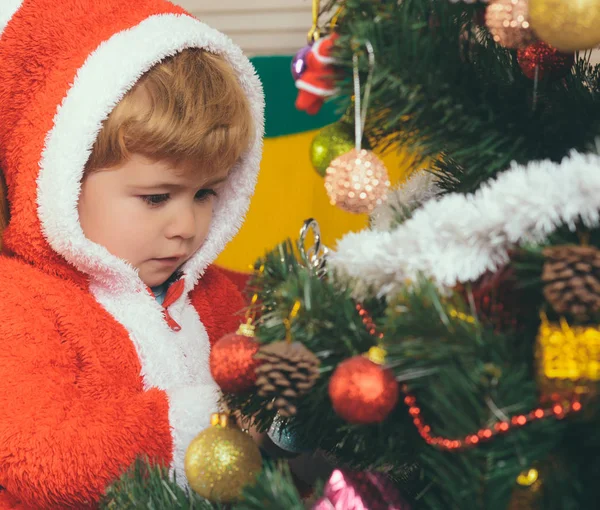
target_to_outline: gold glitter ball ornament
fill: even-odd
[[[527,45],[535,41],[535,37],[530,25],[528,18],[528,0],[496,0],[487,7],[485,17],[487,27],[496,42],[506,48],[516,49]]]
[[[533,30],[540,39],[563,52],[571,52],[579,50],[592,49],[600,44],[600,0],[529,0],[529,19]]]
[[[211,426],[200,433],[190,444],[186,452],[184,467],[186,476],[192,489],[201,496],[213,502],[229,503],[238,500],[244,487],[255,482],[256,478],[262,467],[262,460],[260,452],[256,444],[250,436],[229,423],[228,414],[214,414],[211,418]]]
[[[325,187],[331,203],[348,212],[359,214],[370,213],[385,200],[390,184],[387,170],[384,164],[373,152],[363,149],[359,151],[353,149],[347,153],[335,159],[327,169],[325,180]]]

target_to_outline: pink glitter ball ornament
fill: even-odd
[[[333,472],[324,489],[324,497],[317,501],[312,510],[411,510],[410,505],[402,498],[397,489],[390,480],[381,473],[343,471],[337,468]]]
[[[383,162],[372,152],[364,149],[359,150],[353,149],[347,153],[333,160],[326,171],[325,182],[325,187],[331,203],[348,212],[359,214],[370,213],[385,200],[390,184],[387,170]]]

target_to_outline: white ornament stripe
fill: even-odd
[[[429,201],[401,226],[390,232],[367,230],[347,235],[340,240],[336,251],[331,253],[328,263],[338,278],[351,284],[356,298],[363,298],[366,294],[394,295],[408,282],[422,274],[429,277],[441,287],[453,286],[458,282],[473,281],[489,270],[495,270],[508,260],[507,250],[518,244],[528,242],[541,242],[559,226],[566,225],[573,230],[578,221],[589,227],[598,227],[600,215],[600,156],[593,154],[584,155],[573,152],[560,163],[545,161],[535,161],[523,166],[513,164],[510,169],[482,187],[472,195],[451,194],[440,199]]]

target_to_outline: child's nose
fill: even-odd
[[[180,237],[184,239],[191,239],[196,233],[196,215],[193,207],[188,208],[182,208],[176,212],[172,222],[168,237]]]

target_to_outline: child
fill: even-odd
[[[210,264],[240,227],[253,191],[259,165],[263,128],[263,99],[261,86],[249,62],[228,39],[165,0],[0,0],[0,163],[6,183],[9,211],[0,268],[0,509],[95,508],[106,487],[141,456],[172,466],[182,479],[184,454],[189,443],[209,422],[210,414],[217,410],[218,390],[208,370],[209,345],[237,327],[239,320],[233,314],[244,306],[235,286]]]

